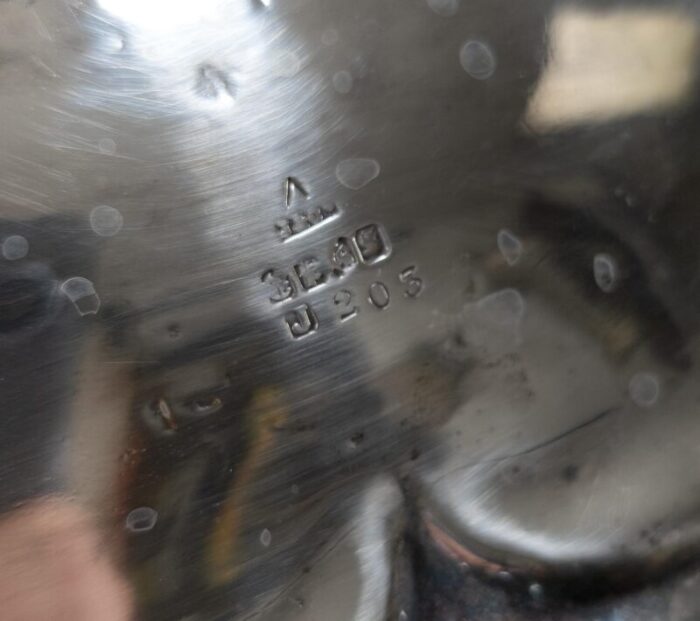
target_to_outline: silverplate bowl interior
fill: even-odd
[[[700,176],[698,172],[698,4],[693,2],[442,0],[8,0],[0,3],[0,393],[3,406],[0,473],[0,597],[10,619],[54,617],[56,601],[81,601],[73,619],[330,621],[531,620],[689,621],[700,617],[696,560],[700,543],[700,388],[696,371],[700,309]],[[82,603],[87,590],[98,594],[93,610]]]

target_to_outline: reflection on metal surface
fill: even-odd
[[[155,30],[168,30],[176,27],[193,26],[205,20],[213,20],[217,18],[223,2],[219,0],[199,0],[195,2],[170,2],[166,0],[151,0],[147,2],[141,2],[137,0],[98,0],[98,5],[111,16],[123,21],[133,27]]]
[[[696,12],[628,2],[610,11],[554,1],[261,0],[26,2],[0,2],[0,397],[4,405],[0,470],[0,595],[4,619],[141,620],[385,621],[520,620],[560,621],[693,619],[699,616],[698,415],[698,217]]]
[[[527,122],[538,130],[580,123],[605,121],[622,116],[643,113],[680,104],[686,101],[697,75],[696,64],[698,37],[698,23],[680,9],[662,6],[645,8],[633,6],[623,8],[591,10],[566,6],[554,14],[550,27],[551,59],[541,78],[528,110]]]

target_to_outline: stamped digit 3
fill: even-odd
[[[290,276],[274,269],[268,269],[261,277],[261,281],[271,287],[272,291],[269,297],[270,302],[277,303],[296,297],[296,288]]]

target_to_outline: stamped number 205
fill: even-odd
[[[304,304],[290,311],[285,316],[285,321],[292,337],[296,339],[304,337],[319,329],[319,321],[315,312],[309,304]],[[335,291],[332,301],[337,317],[342,323],[358,315],[362,299],[353,289],[346,288]],[[402,295],[409,299],[418,297],[423,291],[423,280],[416,274],[416,266],[409,266],[400,272],[398,276]],[[391,300],[390,288],[383,281],[374,281],[369,286],[366,293],[366,301],[375,309],[382,311],[389,307]]]

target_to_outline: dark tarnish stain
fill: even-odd
[[[593,211],[580,212],[565,204],[561,204],[541,196],[535,196],[524,206],[521,217],[522,226],[528,229],[531,235],[548,240],[552,247],[550,254],[555,264],[565,271],[579,286],[587,297],[592,298],[597,306],[607,309],[612,318],[622,315],[633,318],[639,327],[640,338],[649,341],[655,354],[671,366],[678,369],[688,369],[692,363],[684,344],[685,338],[667,305],[652,289],[647,269],[634,250],[615,232],[596,219]],[[619,264],[622,277],[615,291],[606,293],[600,290],[593,277],[593,260],[596,253],[603,251],[614,255]]]
[[[579,475],[579,467],[573,464],[568,464],[562,471],[562,477],[565,482],[569,483],[573,483],[578,479]]]
[[[365,437],[365,436],[364,432],[356,432],[351,438],[351,442],[354,446],[358,446],[359,445],[364,441]]]

